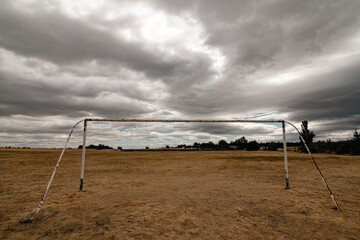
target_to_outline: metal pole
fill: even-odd
[[[286,140],[285,127],[285,123],[286,122],[282,121],[283,140],[284,159],[285,169],[285,177],[286,185],[286,189],[290,189],[289,184],[288,166],[287,149]]]
[[[80,181],[80,191],[82,191],[83,187],[84,170],[85,164],[85,159],[86,143],[87,126],[87,120],[85,120],[84,123],[83,141],[82,152],[81,170]]]

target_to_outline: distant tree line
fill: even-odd
[[[333,142],[330,139],[326,141],[318,141],[312,144],[311,146],[313,150],[313,152],[318,153],[328,153],[345,154],[356,155],[360,155],[360,142],[355,140],[349,140]]]
[[[180,144],[182,145],[177,145],[177,148],[194,148],[200,150],[233,150],[237,149],[239,150],[256,151],[260,149],[260,145],[261,144],[256,141],[248,141],[244,136],[234,141],[232,141],[229,143],[225,140],[220,140],[217,144],[211,141],[210,141],[206,143],[200,143],[196,142],[192,145]],[[169,148],[168,144],[165,148]]]
[[[106,149],[113,149],[112,147],[102,144],[96,145],[92,144],[85,147],[88,149],[95,149],[99,150]],[[78,148],[78,149],[82,149],[83,147],[83,145],[79,145]]]
[[[250,141],[248,141],[244,136],[228,143],[226,140],[220,140],[217,144],[211,141],[207,143],[198,143],[196,141],[193,145],[189,145],[183,144],[179,145],[178,144],[176,148],[180,148],[204,150],[240,150],[255,151],[260,150],[260,147],[262,150],[271,151],[276,151],[283,148],[283,143],[281,142],[265,142],[265,143],[254,141],[256,140]],[[292,146],[299,147],[301,143],[297,142],[295,143],[291,142],[287,142],[287,146],[292,147]],[[169,148],[168,144],[165,148]]]
[[[349,140],[345,140],[333,142],[330,139],[326,141],[318,141],[314,142],[314,138],[317,137],[315,133],[309,129],[308,125],[308,121],[304,120],[301,126],[301,135],[307,144],[309,148],[312,153],[330,153],[343,154],[360,155],[360,135],[357,130],[354,131],[353,138]],[[283,148],[283,142],[271,142],[259,143],[254,140],[249,142],[244,136],[228,143],[224,140],[220,140],[217,144],[212,142],[204,143],[198,143],[196,142],[192,145],[187,145],[183,144],[176,147],[179,148],[195,148],[201,150],[239,150],[256,151],[261,148],[268,151],[276,151]],[[302,142],[301,138],[299,136],[299,142],[287,142],[287,147],[296,147],[299,151],[303,152],[307,152],[306,148]],[[165,148],[169,148],[168,144]]]
[[[313,132],[308,129],[308,122],[303,120],[302,125],[302,129],[301,133],[311,152],[316,153],[330,153],[343,154],[360,155],[360,135],[356,128],[352,139],[348,140],[343,140],[334,142],[329,139],[325,141],[320,141],[314,142],[313,139],[317,136]],[[300,151],[307,152],[307,151],[304,145],[301,144]]]
[[[14,147],[10,146],[6,146],[4,147],[0,147],[1,148],[9,148],[12,149],[10,148],[24,149],[31,149],[31,147]]]
[[[355,130],[352,139],[333,142],[329,139],[325,141],[319,141],[313,142],[316,135],[314,132],[309,129],[307,120],[302,121],[301,130],[301,135],[312,153],[330,153],[343,154],[360,155],[360,135],[356,128]],[[196,142],[191,145],[182,144],[172,147],[166,145],[165,149],[178,148],[193,150],[239,150],[256,151],[260,149],[271,151],[276,151],[283,148],[283,142],[271,142],[259,143],[255,140],[249,141],[243,136],[229,143],[225,140],[221,140],[217,143],[210,141],[206,143],[200,143]],[[299,142],[287,142],[287,147],[295,147],[302,152],[308,152],[302,142],[301,138],[299,136]],[[112,147],[102,144],[97,145],[91,144],[85,148],[98,150],[105,149],[113,149]],[[78,149],[82,149],[83,145],[79,145]],[[7,146],[4,148],[13,148],[15,147]],[[122,150],[122,146],[116,149]],[[25,149],[30,147],[21,147]],[[14,148],[20,148],[19,146]],[[149,147],[145,148],[149,150]]]

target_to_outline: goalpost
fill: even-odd
[[[87,122],[163,122],[172,123],[176,122],[191,123],[282,123],[283,146],[284,156],[285,180],[285,189],[290,189],[289,183],[288,164],[286,138],[285,123],[286,123],[293,127],[297,131],[311,158],[317,170],[335,205],[337,210],[341,210],[340,209],[327,183],[309,149],[298,128],[293,124],[287,121],[283,120],[222,120],[155,120],[133,119],[83,119],[76,123],[71,130],[53,172],[39,205],[35,213],[35,216],[39,212],[42,205],[45,199],[57,169],[59,165],[68,143],[75,127],[80,123],[84,122],[83,136],[82,155],[80,177],[80,191],[82,191],[84,184],[85,155],[86,151]]]

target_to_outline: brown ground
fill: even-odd
[[[20,224],[18,220],[34,211],[41,198],[61,150],[0,149],[0,239],[359,239],[360,233],[360,157],[319,154],[315,156],[342,209],[341,213],[333,209],[334,205],[313,164],[306,154],[289,153],[290,190],[285,190],[282,152],[253,152],[239,151],[197,152],[125,152],[109,150],[87,150],[84,191],[78,192],[81,155],[81,150],[67,150],[61,163],[41,212],[40,217],[46,212],[51,214],[41,220],[26,224]]]

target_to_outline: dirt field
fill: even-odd
[[[290,190],[285,190],[283,158],[282,152],[257,152],[235,151],[201,152],[124,152],[113,150],[87,150],[87,157],[83,192],[79,192],[81,150],[67,150],[61,163],[39,217],[41,220],[26,224],[19,224],[19,219],[34,212],[42,196],[53,169],[60,154],[60,150],[0,149],[0,239],[360,239],[360,157],[321,154],[315,156],[342,210],[341,212],[334,210],[334,205],[313,164],[306,154],[289,153]]]

